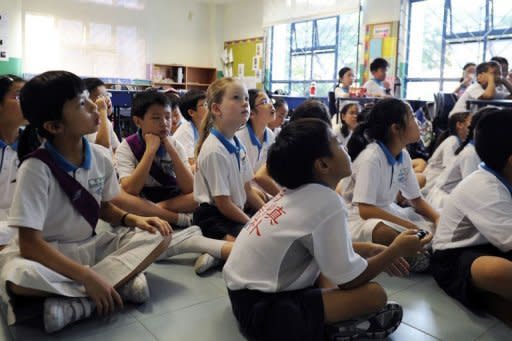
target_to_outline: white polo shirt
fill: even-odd
[[[345,137],[345,135],[344,137],[341,131],[343,124],[343,123],[339,122],[341,123],[333,125],[333,132],[334,132],[336,137],[343,145],[347,146],[347,144],[352,135],[352,131],[349,130],[349,134]]]
[[[379,81],[375,79],[369,79],[362,87],[367,89],[367,95],[371,97],[375,96],[380,97],[385,96],[386,94],[384,86],[382,81]]]
[[[373,205],[387,210],[395,201],[399,189],[406,199],[414,199],[421,196],[418,182],[413,169],[410,157],[406,149],[403,149],[397,160],[384,145],[379,142],[371,143],[362,151],[353,164],[351,177],[345,179],[344,183],[343,196],[345,200],[355,206],[359,203],[363,203]]]
[[[67,196],[46,164],[36,158],[29,158],[23,162],[18,172],[16,189],[9,216],[8,225],[12,227],[21,226],[41,231],[45,240],[50,242],[57,241],[62,243],[82,241],[92,236],[92,228],[82,215],[75,210]],[[108,152],[104,147],[90,143],[84,138],[85,158],[83,164],[79,167],[74,166],[64,159],[51,144],[47,142],[41,147],[49,150],[59,166],[72,176],[85,188],[91,193],[98,203],[109,201],[119,193],[119,184],[111,160],[106,156]]]
[[[442,170],[449,166],[453,161],[455,157],[455,150],[460,146],[460,141],[458,137],[454,135],[451,135],[442,142],[437,148],[433,154],[428,161],[428,163],[424,173],[426,176],[428,181],[435,178],[440,174]]]
[[[439,224],[434,235],[433,244],[434,251],[480,245],[490,243],[505,253],[512,250],[512,186],[503,179],[499,179],[495,174],[480,168],[462,181],[445,200]]]
[[[233,203],[241,209],[244,208],[246,201],[245,183],[250,181],[253,177],[253,171],[245,151],[245,147],[240,143],[240,149],[238,152],[236,142],[227,140],[224,136],[222,142],[212,131],[203,143],[197,162],[197,170],[194,176],[194,200],[200,204],[203,203],[214,205],[214,197],[219,196],[230,196]]]
[[[117,149],[114,156],[115,164],[120,180],[128,176],[132,175],[139,162],[133,153],[128,143],[125,138]],[[164,173],[172,177],[176,177],[173,161],[165,149],[163,145],[161,145],[153,161],[162,169]],[[172,136],[168,136],[167,138],[176,150],[180,158],[187,168],[190,166],[184,149],[179,142],[176,141]],[[145,186],[154,187],[162,186],[162,185],[148,173],[148,175],[145,180]]]
[[[247,155],[254,173],[267,161],[268,150],[275,140],[275,136],[271,129],[265,128],[263,141],[261,144],[260,142],[254,133],[253,129],[248,124],[236,133],[236,135],[240,140],[246,148]]]
[[[0,220],[4,220],[7,219],[8,212],[12,202],[16,184],[17,170],[19,163],[17,152],[17,142],[10,146],[0,139],[0,189],[1,187],[0,196]]]
[[[465,178],[478,169],[478,166],[481,161],[477,153],[473,144],[469,143],[455,158],[453,163],[445,169],[438,178],[437,182],[437,186],[445,192],[449,193]]]
[[[471,84],[457,101],[452,110],[449,114],[449,117],[456,113],[467,112],[469,111],[466,105],[468,100],[478,99],[485,91],[485,90],[478,82]]]
[[[195,148],[199,138],[198,130],[195,126],[191,121],[187,121],[185,120],[178,128],[173,135],[174,139],[180,143],[183,147],[186,155],[188,159],[195,158]]]
[[[277,292],[301,289],[311,287],[321,273],[336,284],[346,283],[358,277],[367,268],[367,261],[354,252],[347,226],[347,210],[340,196],[326,186],[314,183],[305,185],[293,190],[285,189],[261,208],[239,234],[229,257],[224,267],[223,275],[228,288],[232,290],[249,289],[267,292]]]
[[[109,134],[110,147],[109,149],[112,155],[113,155],[114,150],[115,150],[119,147],[120,143],[116,133],[115,133],[112,123],[108,120],[107,119],[107,123]],[[90,143],[96,143],[97,132],[96,132],[89,134],[85,135],[85,136]]]

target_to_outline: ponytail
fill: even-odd
[[[213,114],[210,110],[205,117],[203,119],[200,126],[199,133],[200,136],[196,147],[195,153],[196,161],[199,156],[200,151],[205,140],[206,140],[210,133],[212,128],[213,128],[214,118]]]
[[[347,144],[348,153],[353,163],[359,154],[363,151],[370,142],[366,134],[368,127],[368,122],[366,121],[359,124],[353,132],[352,135]]]
[[[26,157],[26,156],[36,150],[41,145],[41,141],[37,133],[37,129],[34,125],[30,124],[25,127],[25,128],[19,137],[18,144],[17,152],[19,161],[23,161]]]

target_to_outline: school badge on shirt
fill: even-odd
[[[404,183],[406,180],[409,173],[409,169],[405,168],[401,168],[399,171],[398,176],[398,182],[400,183]]]
[[[103,190],[105,179],[105,177],[100,177],[96,178],[93,178],[88,180],[88,184],[90,192],[99,195],[101,195]]]

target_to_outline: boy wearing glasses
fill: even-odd
[[[119,140],[114,131],[113,126],[109,119],[112,114],[112,110],[111,93],[108,92],[103,81],[98,78],[87,78],[83,80],[88,91],[90,99],[97,105],[100,116],[100,120],[97,132],[85,136],[91,143],[95,143],[103,146],[110,150],[112,154],[116,151],[120,144]]]
[[[189,163],[193,171],[195,167],[195,149],[199,136],[198,132],[200,128],[201,122],[206,114],[208,109],[206,99],[206,94],[203,90],[192,89],[180,98],[180,110],[186,121],[181,124],[173,135],[173,136],[184,148]]]

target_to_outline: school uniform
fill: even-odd
[[[173,135],[174,139],[180,143],[183,147],[185,151],[187,158],[191,159],[195,158],[195,148],[197,144],[199,137],[199,133],[197,128],[192,121],[184,121],[178,128]]]
[[[449,117],[456,113],[468,112],[469,110],[466,105],[468,100],[478,99],[485,91],[481,84],[475,82],[469,86],[457,101],[452,110],[449,114]]]
[[[353,132],[349,130],[349,132],[347,136],[344,136],[341,131],[342,127],[343,127],[343,123],[340,122],[339,124],[333,125],[333,130],[337,139],[344,145],[347,146],[348,142],[351,137]]]
[[[336,87],[334,91],[335,99],[344,98],[348,98],[349,96],[349,88],[346,88],[340,85],[339,83]]]
[[[214,128],[202,145],[197,162],[198,167],[194,177],[194,199],[200,205],[194,213],[193,224],[201,227],[204,236],[216,239],[222,239],[227,233],[236,237],[244,225],[224,217],[215,205],[214,196],[229,196],[234,205],[243,210],[246,202],[245,183],[251,180],[254,174],[244,146],[235,135],[231,142]]]
[[[313,287],[320,272],[335,284],[347,283],[359,276],[367,268],[367,261],[354,252],[350,236],[346,227],[347,211],[342,198],[329,188],[320,184],[310,183],[293,190],[285,189],[263,206],[244,228],[238,236],[231,253],[224,267],[223,276],[227,286],[234,314],[238,321],[241,330],[248,338],[263,339],[279,339],[279,335],[288,335],[286,339],[319,340],[323,338],[324,324],[324,313],[321,289]]]
[[[0,188],[2,189],[0,192],[0,245],[5,245],[15,234],[17,230],[7,226],[7,222],[8,212],[11,205],[16,185],[16,176],[19,163],[17,152],[17,141],[13,144],[10,145],[0,139]]]
[[[113,128],[113,124],[108,120],[107,119],[107,123],[109,134],[110,148],[108,148],[110,151],[112,156],[114,154],[114,150],[115,150],[119,147],[120,143],[116,133],[115,132]],[[89,134],[85,135],[85,136],[90,143],[96,143],[97,132],[96,132]]]
[[[268,152],[268,150],[275,140],[275,136],[271,129],[266,127],[264,133],[263,138],[263,142],[260,142],[255,133],[251,125],[249,123],[236,133],[236,135],[240,141],[245,147],[249,161],[254,172],[256,172],[262,165],[266,163]]]
[[[474,147],[473,143],[469,143],[455,158],[454,162],[443,171],[436,180],[434,186],[429,193],[426,199],[435,209],[441,209],[446,198],[459,183],[473,172],[477,170],[481,161]]]
[[[451,165],[455,157],[455,150],[459,147],[461,142],[459,138],[455,135],[451,135],[442,142],[437,148],[434,152],[428,161],[427,166],[423,173],[425,175],[427,183],[425,187],[422,191],[423,195],[427,195],[429,191],[433,188],[435,180],[441,173],[444,169]]]
[[[153,160],[153,164],[157,166],[163,172],[163,176],[168,177],[172,180],[170,184],[163,184],[153,177],[150,172],[146,178],[144,183],[144,187],[141,192],[141,196],[153,202],[160,202],[180,195],[181,191],[175,180],[176,176],[173,161],[165,149],[164,145],[160,145]],[[120,145],[116,151],[114,158],[116,167],[120,180],[133,174],[139,162],[128,142],[129,136]],[[188,159],[185,151],[181,144],[171,136],[166,137],[176,150],[179,157],[186,167],[189,167]],[[145,151],[145,143],[140,132],[135,133],[141,148]]]
[[[367,95],[371,97],[381,97],[387,95],[385,86],[384,85],[383,81],[380,81],[376,79],[373,78],[369,80],[362,86],[367,89]]]
[[[136,269],[162,242],[162,237],[158,234],[154,235],[128,228],[119,228],[112,232],[103,232],[94,236],[90,222],[75,208],[46,163],[36,158],[29,158],[23,162],[18,172],[18,182],[9,216],[9,226],[20,226],[40,231],[44,239],[63,254],[83,265],[89,266],[109,284],[114,285]],[[22,287],[34,289],[68,297],[86,297],[85,287],[39,263],[20,257],[18,237],[15,237],[0,254],[0,297],[5,315],[9,324],[15,323],[16,319],[12,305],[12,298],[6,288],[7,281]],[[65,171],[86,189],[99,205],[114,198],[119,193],[119,185],[111,162],[105,154],[105,148],[97,145],[90,144],[83,138],[85,157],[82,165],[77,167],[67,162],[48,141],[43,145],[59,168]]]
[[[411,221],[421,228],[431,231],[433,225],[428,222],[420,215],[414,212],[413,208],[403,208],[394,203],[399,190],[406,199],[415,199],[421,197],[418,181],[417,181],[408,152],[404,149],[396,159],[385,145],[380,142],[373,142],[368,145],[355,160],[352,167],[353,172],[351,176],[342,180],[342,190],[344,198],[349,205],[349,212],[348,225],[353,241],[364,242],[371,242],[373,229],[381,222],[400,232],[405,231],[405,227],[380,219],[361,219],[359,212],[358,204],[362,203],[376,206],[392,214]]]
[[[494,171],[482,164],[481,168],[474,172],[466,178],[454,189],[446,200],[433,241],[434,254],[431,260],[432,272],[439,286],[449,294],[470,308],[481,308],[481,292],[473,286],[471,278],[471,265],[479,256],[493,256],[502,257],[512,261],[512,185]]]

